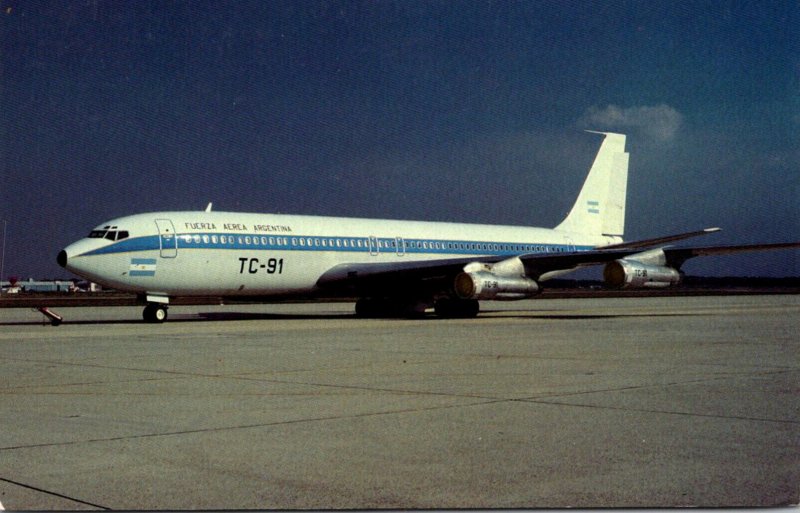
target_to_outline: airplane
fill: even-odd
[[[430,307],[442,318],[470,318],[479,315],[479,300],[516,300],[536,297],[543,282],[585,266],[604,265],[604,281],[613,288],[663,288],[678,284],[682,277],[681,266],[692,257],[800,247],[800,242],[735,246],[673,247],[668,243],[719,231],[712,228],[633,242],[623,242],[629,154],[625,150],[626,134],[595,132],[604,138],[572,209],[560,224],[553,228],[249,213],[212,211],[212,203],[203,211],[180,211],[137,214],[106,221],[90,231],[88,236],[67,246],[57,256],[58,264],[77,275],[110,288],[136,293],[144,307],[143,320],[156,323],[166,321],[170,299],[182,296],[217,296],[225,298],[272,301],[284,298],[356,297],[355,314],[364,317],[420,316]]]

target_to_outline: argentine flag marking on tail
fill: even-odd
[[[156,259],[142,258],[132,258],[129,270],[129,276],[155,276],[157,260]]]
[[[599,214],[600,212],[599,205],[599,201],[590,200],[588,201],[587,202],[588,208],[588,212],[590,213]]]

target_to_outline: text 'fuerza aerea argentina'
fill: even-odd
[[[221,229],[227,231],[255,232],[270,233],[292,233],[292,228],[287,225],[259,224],[252,225],[252,230],[246,224],[236,223],[223,223]],[[216,223],[202,222],[187,222],[183,224],[187,230],[192,230],[205,231],[218,229]]]

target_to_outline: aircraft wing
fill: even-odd
[[[696,231],[644,240],[626,242],[610,245],[597,247],[596,249],[638,249],[651,247],[689,238],[704,235],[721,231],[721,228],[715,227],[714,227]]]
[[[686,260],[693,257],[732,254],[746,252],[764,251],[797,248],[800,248],[800,242],[792,242],[790,243],[758,244],[754,245],[714,246],[688,248],[665,248],[664,251],[668,263],[676,268],[680,268]]]
[[[441,291],[452,283],[452,279],[463,270],[466,265],[476,262],[494,264],[507,259],[518,258],[523,263],[526,276],[538,281],[546,274],[569,271],[580,267],[603,264],[628,257],[635,257],[642,249],[650,246],[649,241],[677,240],[669,237],[631,242],[623,248],[619,245],[586,251],[478,257],[463,257],[444,260],[420,261],[410,260],[368,263],[349,263],[336,265],[321,276],[316,283],[323,290],[367,294],[418,293],[422,291]],[[715,246],[679,248],[662,247],[668,265],[678,270],[687,259],[703,256],[796,248],[800,247],[800,242],[787,243],[729,246]],[[710,233],[703,230],[692,235],[680,234],[679,238]]]
[[[410,260],[375,263],[362,263],[340,264],[330,269],[318,279],[317,284],[320,288],[330,290],[346,290],[368,295],[372,290],[376,294],[385,294],[393,292],[429,290],[440,291],[444,285],[448,287],[453,277],[463,271],[464,267],[471,263],[495,263],[511,258],[519,258],[524,265],[526,274],[533,279],[538,279],[547,272],[572,269],[581,266],[601,264],[634,254],[637,250],[597,250],[539,254],[526,254],[514,256],[466,257],[443,260],[423,261]]]

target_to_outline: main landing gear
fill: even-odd
[[[431,304],[421,301],[387,298],[362,298],[357,301],[355,309],[357,317],[368,318],[418,318],[425,316],[425,308]],[[475,318],[479,311],[479,301],[471,299],[466,300],[450,298],[441,298],[432,303],[437,317],[446,318]]]
[[[150,323],[162,323],[168,318],[168,306],[164,304],[152,303],[148,303],[144,309],[143,316],[144,321]]]
[[[435,301],[434,308],[436,315],[443,318],[473,318],[477,316],[479,311],[479,304],[478,300],[472,299],[464,299],[442,298]]]
[[[420,301],[390,298],[362,298],[357,301],[355,306],[356,316],[364,318],[411,318],[424,316],[425,309],[426,305]]]

